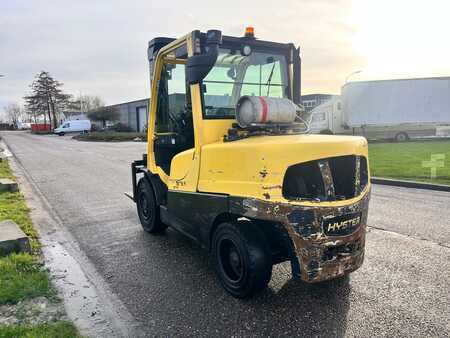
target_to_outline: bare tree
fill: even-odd
[[[75,100],[71,101],[70,100],[69,109],[82,113],[86,113],[90,111],[95,110],[105,105],[103,101],[100,97],[92,95],[79,95]]]
[[[62,111],[69,106],[70,95],[64,94],[61,88],[63,84],[56,80],[46,71],[41,71],[36,77],[31,86],[32,93],[25,97],[27,105],[27,111],[34,115],[35,120],[37,115],[44,115],[44,121],[48,116],[48,119],[52,128],[56,128],[58,119]]]
[[[18,124],[20,121],[23,115],[23,111],[21,107],[16,103],[12,103],[5,107],[4,108],[9,123],[13,124],[14,129],[18,129]]]

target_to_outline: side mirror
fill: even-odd
[[[207,53],[195,55],[190,57],[187,61],[187,75],[189,84],[196,84],[201,82],[206,76],[213,67],[217,59],[219,46],[222,42],[221,32],[217,30],[209,30],[206,35],[206,45],[208,48]]]

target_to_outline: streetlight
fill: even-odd
[[[345,82],[346,83],[347,83],[350,77],[354,75],[362,72],[362,70],[358,70],[356,71],[355,71],[351,73],[346,77]]]

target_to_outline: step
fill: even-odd
[[[0,181],[0,192],[7,191],[11,192],[15,192],[19,191],[18,185],[16,181],[15,183],[13,180],[5,178],[1,178]]]
[[[29,239],[20,228],[16,223],[11,220],[5,220],[0,222],[0,256],[7,255],[13,252],[19,253],[20,252],[24,252],[31,253],[31,247]]]

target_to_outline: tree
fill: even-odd
[[[107,121],[117,121],[119,118],[119,111],[117,107],[111,106],[103,106],[99,108],[88,112],[87,115],[90,120],[102,122],[102,126],[105,127]]]
[[[28,112],[32,114],[36,120],[36,114],[43,115],[46,121],[47,116],[50,124],[53,129],[57,127],[58,118],[62,111],[69,106],[69,100],[71,96],[67,94],[64,94],[61,88],[63,84],[56,80],[46,71],[41,71],[35,78],[31,86],[31,94],[25,97]]]
[[[4,108],[9,123],[13,124],[14,129],[18,129],[18,124],[20,121],[23,115],[23,111],[21,107],[16,103],[12,103],[5,107]]]
[[[98,109],[104,106],[105,106],[105,104],[102,99],[98,96],[92,95],[79,95],[75,100],[70,102],[70,107],[68,108],[84,113],[86,113],[90,111]]]

